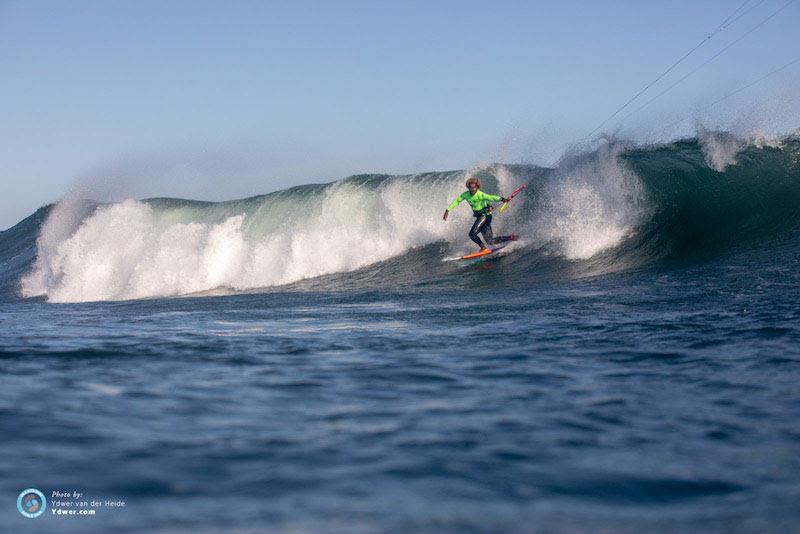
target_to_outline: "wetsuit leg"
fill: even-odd
[[[493,231],[491,226],[492,220],[492,215],[486,215],[486,220],[485,224],[481,227],[481,233],[487,246],[494,244]]]
[[[485,248],[484,245],[479,236],[482,230],[482,228],[487,221],[487,215],[480,213],[475,215],[475,221],[472,226],[470,230],[469,235],[470,239],[477,244],[480,248]]]

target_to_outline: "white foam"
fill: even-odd
[[[774,148],[778,149],[784,147],[786,138],[787,137],[775,134],[771,134],[761,128],[754,128],[748,139],[749,143],[760,149],[767,148]]]
[[[66,200],[54,208],[39,237],[37,259],[31,272],[22,278],[22,296],[42,295],[52,302],[67,302],[132,299],[200,293],[221,289],[244,290],[279,285],[322,275],[350,271],[403,254],[412,248],[444,240],[460,249],[469,244],[466,235],[472,220],[469,208],[462,205],[443,223],[442,211],[464,188],[464,178],[473,171],[421,181],[420,177],[395,177],[374,185],[363,185],[354,179],[297,194],[283,194],[231,204],[157,206],[131,199],[90,209],[84,204]],[[596,152],[562,164],[545,187],[543,199],[520,197],[513,208],[496,220],[495,233],[514,231],[525,236],[525,243],[558,242],[567,258],[583,260],[618,244],[638,226],[645,212],[638,178],[620,160],[621,145],[607,144]],[[487,186],[487,192],[508,194],[521,180],[501,164],[479,169],[496,176],[498,192]],[[525,205],[538,206],[531,219],[525,214]]]
[[[81,221],[82,211],[66,218],[72,203],[55,207],[38,241],[38,256],[33,270],[22,279],[22,296],[45,295],[49,301],[60,302],[131,299],[194,293],[225,287],[239,290],[283,284],[330,273],[350,271],[403,253],[411,248],[442,240],[463,241],[468,210],[463,209],[446,223],[440,219],[444,207],[463,190],[463,175],[422,184],[411,177],[387,180],[376,188],[356,185],[347,181],[336,183],[299,202],[287,198],[269,200],[260,206],[245,208],[235,215],[221,216],[216,209],[197,210],[191,222],[177,222],[186,218],[185,208],[179,218],[171,208],[155,208],[143,202],[132,200],[100,206]],[[67,219],[73,224],[67,230],[59,224]]]
[[[619,158],[624,148],[620,143],[606,142],[595,152],[566,160],[560,164],[553,178],[545,188],[532,221],[531,231],[537,240],[544,242],[553,242],[559,245],[565,257],[572,260],[586,259],[619,244],[640,225],[648,213],[643,187],[638,177]]]
[[[738,153],[747,146],[747,142],[727,132],[713,131],[701,129],[698,133],[698,139],[708,165],[715,170],[719,172],[724,172],[727,167],[735,164]]]

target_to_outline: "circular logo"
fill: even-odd
[[[42,492],[36,489],[30,488],[20,492],[17,501],[17,508],[22,515],[29,518],[35,518],[39,516],[45,511],[46,505],[46,499]]]

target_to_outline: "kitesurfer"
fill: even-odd
[[[475,220],[469,232],[470,239],[478,245],[482,251],[486,250],[495,242],[491,226],[493,206],[489,202],[508,202],[507,198],[501,196],[488,194],[480,191],[481,181],[476,177],[469,177],[466,182],[467,191],[458,196],[447,208],[444,213],[443,218],[446,222],[449,213],[462,201],[466,200],[471,206]],[[484,241],[481,240],[481,234]]]

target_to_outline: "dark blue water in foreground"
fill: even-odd
[[[0,531],[21,532],[721,532],[800,532],[800,136],[788,137],[776,145],[733,145],[728,134],[642,147],[606,146],[549,168],[495,165],[480,172],[488,190],[526,183],[526,193],[497,222],[497,231],[519,231],[522,245],[503,257],[470,263],[441,261],[464,247],[470,214],[455,212],[452,230],[441,221],[442,206],[465,177],[458,171],[401,177],[366,175],[219,204],[167,198],[107,205],[80,200],[42,208],[0,236]],[[18,494],[28,488],[39,488],[49,500],[44,516],[28,520],[14,508]],[[99,501],[94,516],[53,516],[50,511],[69,509],[55,491]]]
[[[800,529],[800,256],[792,247],[769,249],[770,267],[753,252],[701,264],[516,288],[343,292],[288,291],[217,297],[69,304],[13,299],[0,305],[0,490],[3,500],[1,523],[9,528],[37,531],[341,531],[658,531],[781,532]],[[18,492],[29,487],[83,492],[91,497],[124,499],[125,509],[100,509],[95,517],[24,519],[13,507]]]

